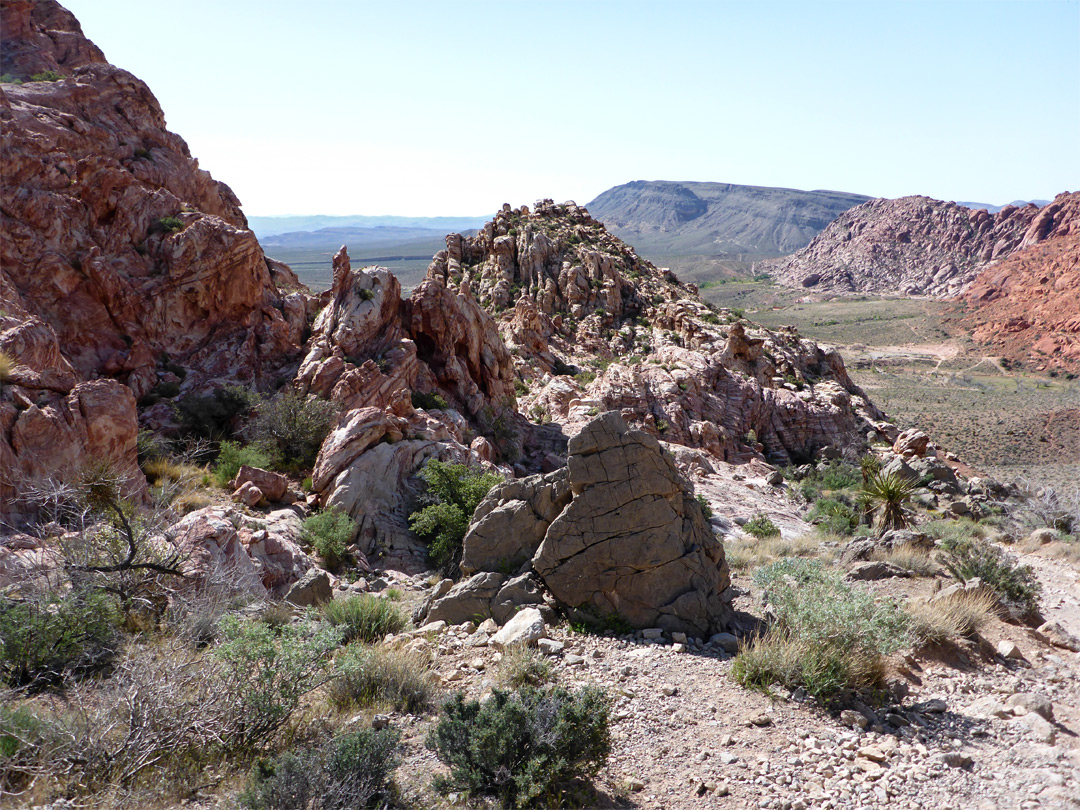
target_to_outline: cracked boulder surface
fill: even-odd
[[[651,434],[629,428],[619,412],[613,411],[595,418],[570,440],[568,467],[551,474],[514,480],[492,490],[480,505],[464,542],[462,571],[476,578],[484,571],[504,573],[521,565],[538,575],[555,602],[572,616],[602,624],[616,617],[636,628],[658,627],[702,638],[728,626],[731,618],[729,572],[722,545],[715,537],[685,478],[680,474],[672,457]]]

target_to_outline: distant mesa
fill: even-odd
[[[696,264],[694,257],[738,261],[746,261],[788,254],[804,246],[843,212],[870,199],[865,195],[822,190],[810,191],[707,182],[634,181],[605,191],[587,205],[589,211],[619,237],[632,244],[644,255],[681,271]]]

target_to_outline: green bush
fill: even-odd
[[[707,520],[713,518],[713,511],[706,498],[702,495],[698,493],[695,497],[702,510],[704,516]]]
[[[152,231],[167,233],[171,233],[179,231],[183,229],[184,225],[183,221],[179,218],[174,216],[167,216],[156,221],[152,227]]]
[[[215,483],[220,487],[228,487],[230,482],[234,480],[241,466],[247,466],[265,469],[271,465],[272,461],[268,453],[257,445],[242,445],[236,442],[222,441],[220,447],[218,458],[214,465],[213,476]]]
[[[957,578],[964,582],[977,578],[990,587],[1015,618],[1024,619],[1037,616],[1039,611],[1039,599],[1042,587],[1034,571],[1030,566],[1018,564],[1017,560],[998,546],[976,537],[950,538],[941,541],[942,550],[941,563]]]
[[[429,503],[409,516],[409,525],[419,538],[429,544],[431,560],[446,573],[452,572],[460,560],[463,540],[470,520],[478,504],[493,486],[502,481],[501,476],[462,464],[445,463],[433,459],[426,464],[419,474],[428,487],[425,498]]]
[[[596,775],[610,754],[609,701],[600,689],[588,685],[573,693],[558,687],[542,691],[528,686],[515,692],[494,689],[488,702],[466,701],[460,692],[443,705],[438,723],[428,737],[427,744],[450,769],[450,776],[437,778],[434,785],[439,792],[464,791],[472,797],[491,797],[503,807],[517,808],[561,805],[562,790],[574,781]]]
[[[58,81],[64,78],[63,74],[52,70],[46,70],[34,74],[30,77],[30,81],[35,82],[53,82]]]
[[[236,417],[250,410],[258,400],[258,394],[239,386],[227,386],[216,390],[208,396],[190,394],[173,403],[173,408],[180,423],[185,432],[216,440],[233,436],[233,423]]]
[[[345,643],[357,640],[370,643],[382,640],[388,634],[400,632],[407,625],[407,620],[400,608],[389,599],[364,594],[350,596],[343,599],[334,599],[324,605],[322,609],[323,618],[333,626],[342,628]]]
[[[9,686],[35,688],[60,682],[66,673],[81,675],[106,666],[116,654],[120,641],[117,627],[120,617],[115,600],[105,593],[72,591],[64,594],[54,592],[20,601],[0,597],[0,679]]]
[[[441,395],[436,392],[423,392],[413,391],[411,395],[411,401],[414,408],[428,410],[444,410],[448,408],[448,403]]]
[[[768,516],[763,513],[758,513],[746,522],[742,527],[745,532],[760,539],[766,539],[777,536],[781,534],[780,529],[771,520]]]
[[[329,678],[329,655],[341,642],[342,632],[339,628],[321,627],[309,620],[274,628],[262,621],[241,619],[234,615],[227,615],[219,623],[219,641],[212,651],[221,666],[221,675],[237,700],[228,726],[230,733],[229,746],[237,748],[265,745],[291,718],[302,697],[324,684]]]
[[[348,514],[334,510],[325,510],[304,520],[302,524],[301,541],[314,549],[329,568],[337,568],[345,559],[347,546],[352,542],[357,530],[357,524]]]
[[[551,661],[534,648],[518,644],[505,650],[499,665],[499,681],[509,687],[541,686],[555,679]]]
[[[337,405],[315,396],[306,396],[290,390],[258,406],[257,415],[250,429],[251,436],[256,442],[265,446],[273,453],[277,466],[287,469],[310,469],[315,463],[320,447],[336,421],[339,409]]]
[[[331,704],[341,710],[379,706],[389,707],[396,711],[416,714],[426,710],[434,703],[436,688],[429,660],[422,657],[419,653],[357,643],[347,646],[337,661],[334,678],[327,686],[327,697]]]
[[[242,806],[251,810],[357,810],[364,808],[385,808],[392,792],[392,773],[401,760],[398,751],[400,732],[389,728],[380,730],[366,729],[341,734],[322,746],[302,750],[298,753],[287,752],[272,760],[260,759],[256,761],[245,789],[238,798]]]
[[[814,501],[821,497],[823,493],[829,492],[833,493],[852,489],[862,483],[863,479],[860,468],[845,461],[837,459],[826,465],[818,466],[802,479],[799,488],[802,495],[807,501]]]
[[[26,788],[41,770],[45,761],[58,741],[55,728],[49,723],[36,715],[32,710],[25,706],[16,707],[0,703],[0,795],[17,793]]]
[[[823,498],[816,501],[806,517],[806,521],[818,524],[827,531],[833,534],[850,536],[859,524],[859,515],[857,511],[841,500],[834,498]]]
[[[765,591],[774,619],[768,631],[739,653],[732,668],[733,676],[743,685],[766,689],[778,682],[790,688],[801,687],[818,700],[828,702],[845,690],[879,687],[885,672],[885,657],[906,645],[910,639],[910,618],[895,601],[877,602],[870,593],[849,587],[838,574],[823,567],[820,562],[802,559],[787,559],[765,566],[756,573],[755,580]]]

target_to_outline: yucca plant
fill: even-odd
[[[0,382],[6,382],[11,375],[17,362],[8,354],[0,350]]]
[[[918,481],[905,478],[897,473],[877,471],[870,474],[859,492],[870,508],[882,508],[878,526],[879,537],[890,530],[906,528],[909,524],[904,508],[918,487]]]

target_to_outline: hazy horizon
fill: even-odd
[[[338,0],[296,5],[246,0],[141,5],[137,14],[121,0],[64,0],[109,60],[146,81],[161,103],[170,129],[185,137],[202,167],[234,189],[250,216],[458,216],[549,198],[586,203],[608,188],[643,177],[806,189],[828,189],[888,198],[912,194],[997,205],[1016,199],[1046,199],[1080,186],[1080,47],[1080,5],[1072,0],[973,2],[668,3],[602,2],[497,3],[485,1],[372,3]]]

